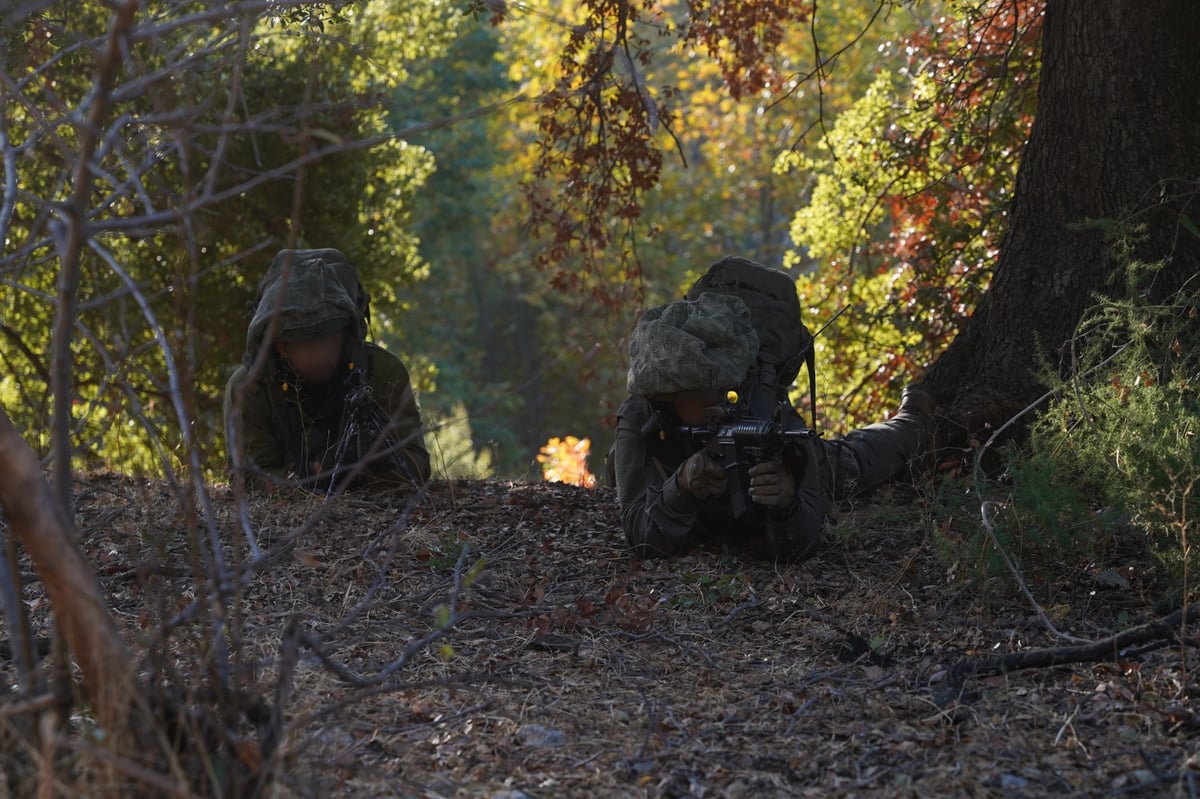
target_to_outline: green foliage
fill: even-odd
[[[1012,487],[1009,517],[1020,532],[1020,540],[1044,560],[1080,559],[1096,556],[1109,548],[1119,515],[1097,505],[1095,496],[1086,483],[1079,480],[1076,474],[1049,451],[1039,446],[1032,449],[1010,451],[1006,456]]]
[[[1002,479],[975,486],[969,478],[955,474],[944,475],[933,496],[930,521],[933,540],[953,579],[995,586],[1000,595],[1015,595],[1017,590],[1006,558],[1020,570],[1023,578],[1041,597],[1069,587],[1063,584],[1064,571],[1077,571],[1112,556],[1120,515],[1097,505],[1094,496],[1059,464],[1039,453],[1013,447],[1004,453],[1008,468]],[[991,588],[980,593],[985,602],[991,597]]]
[[[528,385],[541,362],[540,334],[527,296],[536,292],[536,281],[515,264],[529,262],[513,255],[522,251],[520,241],[502,230],[512,217],[517,184],[504,182],[508,159],[500,141],[505,119],[491,115],[446,122],[466,111],[501,101],[512,89],[498,55],[498,32],[481,25],[466,25],[441,57],[427,61],[425,70],[395,92],[390,102],[392,124],[400,128],[427,125],[430,129],[411,137],[435,158],[436,166],[415,209],[414,224],[422,259],[430,265],[430,278],[408,290],[408,305],[384,338],[392,346],[429,360],[436,371],[436,386],[422,395],[422,411],[433,420],[470,418],[470,443],[480,462],[508,476],[522,472],[540,442],[520,436],[529,418]],[[474,461],[475,456],[455,441],[452,460]]]
[[[224,381],[242,354],[247,307],[274,251],[285,246],[337,246],[357,263],[375,300],[375,332],[387,332],[397,291],[425,274],[410,223],[417,192],[433,167],[429,154],[392,134],[381,99],[405,77],[410,62],[436,54],[452,34],[457,14],[439,2],[404,3],[381,0],[337,8],[323,3],[243,20],[243,10],[216,6],[197,16],[195,4],[157,0],[136,13],[126,68],[118,72],[95,168],[95,186],[86,211],[90,234],[83,255],[74,368],[75,442],[83,465],[147,472],[187,462],[184,430],[213,470],[223,464],[220,401]],[[6,53],[6,71],[18,89],[0,97],[0,122],[15,152],[20,190],[0,236],[5,241],[0,276],[10,288],[0,298],[1,363],[8,374],[3,397],[14,420],[44,452],[48,440],[50,339],[59,265],[51,210],[67,198],[78,150],[77,119],[88,113],[96,52],[104,47],[109,12],[99,4],[49,3],[21,15],[6,36],[22,38],[23,47]]]
[[[452,570],[463,555],[464,549],[468,546],[463,535],[455,532],[444,532],[428,543],[426,547],[416,552],[416,557],[427,565],[431,569],[437,571]],[[483,567],[480,565],[481,561],[476,564],[481,571]]]
[[[677,595],[670,600],[673,607],[681,608],[702,606],[706,607],[716,604],[740,599],[748,595],[749,581],[745,572],[728,571],[721,573],[701,573],[687,572],[681,576],[681,580],[695,591]]]
[[[490,453],[487,449],[477,450],[473,443],[470,423],[465,407],[459,404],[448,418],[442,418],[426,411],[423,415],[426,431],[426,439],[432,462],[434,479],[466,478],[483,479],[492,476],[494,472]]]
[[[874,0],[840,0],[824,5],[818,36],[822,50],[838,63],[838,77],[819,94],[799,84],[777,82],[806,63],[809,38],[788,39],[773,53],[778,98],[734,100],[723,85],[720,66],[703,48],[681,43],[687,20],[684,2],[664,4],[662,17],[639,23],[650,61],[638,63],[647,92],[677,108],[679,122],[657,185],[639,192],[642,214],[634,234],[613,242],[622,251],[595,258],[592,272],[561,291],[552,284],[554,273],[533,269],[545,242],[529,238],[521,192],[541,147],[538,107],[503,103],[517,92],[533,98],[555,86],[554,58],[530,58],[530,53],[556,54],[570,37],[579,9],[543,13],[531,6],[506,5],[502,26],[464,26],[451,49],[395,95],[395,125],[426,125],[433,129],[410,138],[435,155],[437,167],[416,210],[421,255],[430,265],[431,279],[411,289],[412,309],[394,328],[396,348],[429,356],[437,366],[437,389],[422,396],[423,407],[444,417],[460,402],[468,409],[476,448],[490,451],[498,474],[530,477],[535,452],[549,437],[571,435],[590,438],[602,452],[611,438],[611,416],[625,394],[626,336],[641,309],[677,298],[708,265],[731,253],[778,265],[786,248],[793,187],[791,179],[772,172],[776,153],[794,138],[797,118],[812,120],[846,107],[871,78],[874,47],[908,29],[915,19],[900,13],[871,20]],[[461,119],[467,110],[494,106],[492,113]],[[582,267],[569,258],[558,266],[567,272]],[[625,259],[634,257],[644,268],[632,269]]]
[[[849,311],[816,343],[826,407],[837,407],[842,416],[828,419],[826,427],[837,432],[876,420],[882,410],[893,408],[902,387],[937,357],[956,335],[987,285],[1003,230],[1020,150],[1030,125],[1038,59],[1032,43],[1040,30],[1041,0],[1024,0],[1006,4],[948,3],[926,10],[938,23],[878,46],[877,75],[852,106],[840,114],[815,146],[783,152],[775,163],[780,175],[803,177],[812,191],[793,217],[787,263],[806,269],[799,285],[815,329],[844,307]]]
[[[1194,283],[1163,302],[1151,302],[1146,291],[1157,267],[1134,263],[1127,268],[1128,286],[1113,299],[1102,298],[1085,314],[1072,345],[1071,375],[1060,379],[1047,367],[1044,379],[1055,388],[1055,397],[1033,423],[1028,445],[1005,452],[1006,479],[980,487],[988,496],[989,515],[998,542],[1033,581],[1040,574],[1060,571],[1063,564],[1101,563],[1115,552],[1144,551],[1155,554],[1164,568],[1171,594],[1188,591],[1197,561],[1193,544],[1200,504],[1200,290]],[[936,536],[947,558],[962,564],[976,577],[1001,576],[1007,569],[978,519],[979,493],[963,489],[962,478],[947,478],[939,497],[939,518],[947,520]]]
[[[211,465],[221,464],[219,392],[243,345],[243,314],[271,254],[281,246],[338,246],[356,262],[376,300],[373,333],[411,365],[425,411],[433,418],[469,417],[473,448],[504,476],[534,476],[537,447],[552,436],[590,437],[603,452],[625,383],[626,335],[642,308],[675,299],[710,263],[732,253],[780,266],[790,250],[813,330],[846,304],[852,308],[819,342],[820,403],[830,432],[876,418],[908,376],[930,359],[971,309],[1001,226],[974,197],[1003,200],[1027,109],[995,93],[986,109],[972,98],[956,98],[929,63],[945,62],[963,85],[996,86],[1031,59],[1024,45],[996,59],[1004,25],[969,27],[968,4],[830,0],[815,11],[753,3],[727,7],[681,0],[635,9],[627,3],[473,5],[477,19],[440,0],[307,4],[227,25],[182,26],[135,42],[136,68],[170,80],[121,75],[115,143],[103,156],[92,223],[108,251],[147,296],[185,384],[197,394],[186,415]],[[26,429],[44,432],[49,413],[46,385],[56,262],[43,211],[64,198],[76,133],[69,117],[51,117],[50,134],[32,141],[38,110],[82,103],[109,12],[95,4],[54,3],[7,32],[23,41],[4,57],[15,76],[43,75],[55,91],[4,104],[13,140],[35,157],[21,160],[23,194],[5,239],[16,245],[0,267],[21,288],[0,299],[0,321],[23,345],[0,350]],[[126,291],[99,255],[87,255],[78,359],[79,440],[93,465],[145,468],[163,453],[181,453],[184,436],[171,408],[167,363],[150,327]],[[526,198],[572,206],[542,221],[568,223],[547,240],[533,237]],[[970,125],[981,119],[1014,120],[991,140],[1011,159],[979,155]],[[172,21],[195,4],[156,0],[138,20]],[[975,32],[985,45],[979,71],[963,67]],[[166,218],[134,229],[152,207]],[[196,53],[183,70],[171,67],[180,52]],[[610,48],[618,33],[630,37],[626,53]],[[740,25],[761,11],[761,25]],[[950,25],[928,24],[948,12]]]
[[[1038,421],[1031,439],[1036,452],[1095,492],[1102,503],[1127,517],[1171,566],[1181,582],[1195,557],[1192,547],[1200,505],[1200,289],[1193,284],[1163,303],[1150,304],[1141,290],[1144,267],[1136,265],[1131,270],[1131,290],[1125,299],[1100,301],[1084,318],[1076,341],[1077,367],[1072,378],[1061,386],[1061,396]]]

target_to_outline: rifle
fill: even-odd
[[[808,340],[806,349],[800,355],[808,366],[810,407],[814,427],[807,427],[798,413],[786,399],[782,399],[775,364],[759,363],[747,376],[742,385],[748,387],[745,400],[736,390],[729,391],[722,409],[706,425],[680,426],[673,432],[687,437],[708,450],[727,472],[736,471],[735,490],[731,492],[731,505],[735,518],[740,518],[747,510],[748,487],[742,473],[755,464],[778,457],[788,444],[817,438],[821,435],[816,429],[816,385],[814,361],[815,340],[850,307],[844,305]],[[666,432],[660,415],[656,413],[643,428],[642,434],[645,441],[654,436],[665,437]]]
[[[679,426],[675,431],[708,450],[727,472],[735,472],[731,502],[735,518],[741,517],[747,510],[747,486],[743,477],[743,471],[760,462],[776,459],[787,445],[818,437],[817,431],[807,426],[788,402],[767,397],[752,389],[750,398],[744,403],[736,391],[730,391],[722,408],[706,425]]]
[[[399,443],[389,429],[391,419],[387,419],[372,398],[373,389],[367,381],[364,374],[360,372],[354,376],[354,384],[348,396],[346,412],[348,416],[343,435],[338,444],[327,490],[327,496],[333,492],[340,471],[351,466],[347,461],[351,445],[357,445],[356,460],[373,451],[372,460],[384,459],[414,485],[418,482],[414,478],[404,458]],[[366,442],[367,447],[365,452],[360,442]]]

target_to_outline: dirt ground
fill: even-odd
[[[243,522],[227,490],[213,494],[216,533],[228,544],[246,523],[278,559],[247,584],[229,630],[243,644],[237,662],[254,669],[252,687],[271,703],[288,624],[320,647],[300,646],[287,713],[278,797],[767,797],[914,796],[1200,796],[1200,747],[1194,639],[1119,653],[1113,660],[969,678],[961,686],[947,677],[962,659],[1061,644],[1016,592],[964,584],[938,551],[933,532],[955,524],[888,495],[841,511],[829,550],[805,564],[780,564],[746,559],[737,553],[704,550],[676,560],[638,561],[625,550],[613,493],[555,484],[456,481],[433,484],[419,505],[403,494],[359,495],[332,500],[301,496],[254,500]],[[187,527],[164,484],[100,475],[81,485],[77,522],[82,542],[131,644],[190,603]],[[1072,565],[1034,587],[1056,629],[1095,640],[1159,615],[1119,563],[1089,569]],[[47,607],[34,580],[25,590],[43,635]],[[228,546],[231,563],[246,550]]]

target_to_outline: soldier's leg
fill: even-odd
[[[923,386],[911,386],[905,391],[899,411],[893,418],[849,433],[842,439],[821,442],[822,480],[837,500],[868,492],[896,477],[928,448],[933,429],[933,397]]]

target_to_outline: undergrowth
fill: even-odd
[[[1178,603],[1188,595],[1198,558],[1194,548],[1200,479],[1200,277],[1163,302],[1152,302],[1146,289],[1155,275],[1155,267],[1131,262],[1125,273],[1128,282],[1118,298],[1099,298],[1083,318],[1069,347],[1070,365],[1066,378],[1045,367],[1043,377],[1053,395],[1032,423],[1027,442],[1004,450],[1005,473],[987,480],[984,490],[964,491],[961,480],[947,480],[938,492],[939,542],[945,556],[961,562],[971,576],[986,579],[1006,570],[998,544],[1021,568],[1031,583],[1061,581],[1067,569],[1087,569],[1096,574],[1118,559],[1145,555],[1154,566],[1154,591]],[[984,502],[990,507],[992,531],[989,536],[978,508]],[[974,523],[947,525],[945,519],[967,519],[973,505]]]

